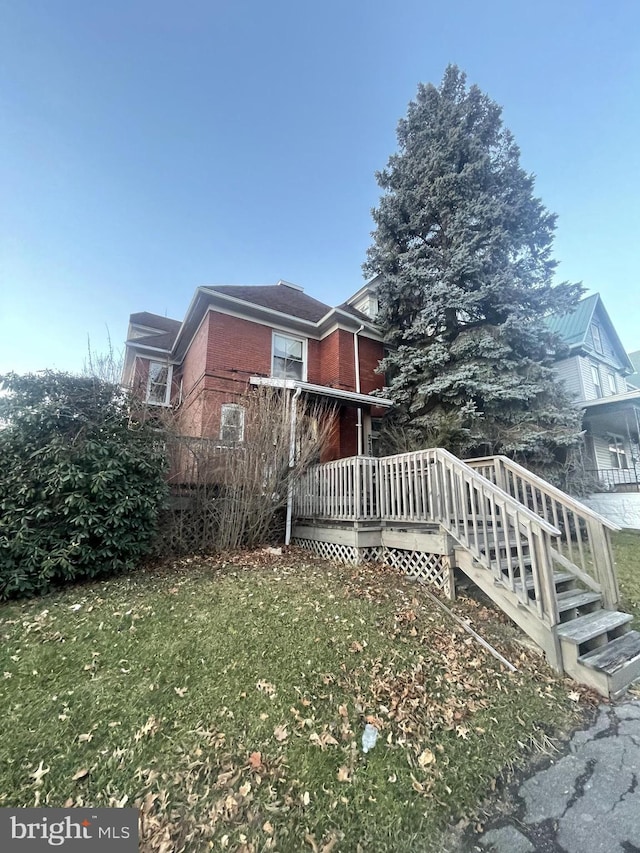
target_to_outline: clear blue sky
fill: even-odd
[[[636,0],[528,2],[325,0],[319,2],[244,0],[109,0],[0,0],[0,369],[81,368],[89,334],[94,350],[104,350],[107,327],[116,346],[122,345],[130,312],[147,310],[181,319],[196,287],[205,283],[264,284],[286,278],[327,303],[338,303],[363,284],[361,269],[372,228],[370,210],[380,195],[374,176],[395,149],[395,127],[420,81],[439,83],[447,62],[456,63],[504,109],[503,117],[522,149],[522,165],[537,175],[536,192],[559,217],[555,249],[561,279],[578,280],[601,294],[627,350],[640,349],[640,295],[638,261],[640,226],[640,4]]]

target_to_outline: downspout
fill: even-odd
[[[359,395],[361,391],[360,376],[358,335],[365,329],[363,323],[358,330],[354,334],[354,349],[355,371],[355,379],[356,391]],[[358,406],[357,413],[357,456],[363,456],[363,425],[362,408]]]
[[[293,479],[290,471],[295,467],[296,447],[297,401],[301,394],[302,389],[298,386],[292,396],[290,427],[289,469],[289,474],[287,482],[287,504],[286,513],[285,546],[290,545],[292,521],[293,487]]]

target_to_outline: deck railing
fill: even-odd
[[[468,465],[560,531],[553,539],[552,557],[559,566],[573,573],[586,585],[602,594],[605,606],[614,609],[619,605],[619,594],[610,535],[610,531],[619,529],[616,525],[504,455],[466,460]]]
[[[553,573],[552,544],[562,534],[558,528],[504,491],[494,482],[443,449],[431,449],[381,458],[353,457],[312,467],[300,480],[295,490],[294,513],[299,518],[361,521],[379,519],[392,522],[437,523],[469,551],[480,564],[493,573],[496,580],[511,590],[521,604],[536,609],[541,619],[552,627],[559,621]],[[534,600],[528,594],[525,565],[531,574],[536,595]]]

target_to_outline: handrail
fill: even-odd
[[[497,459],[506,467],[521,475],[526,476],[527,480],[543,490],[550,496],[562,501],[565,505],[578,511],[586,517],[590,517],[594,520],[613,531],[618,531],[622,529],[613,522],[596,512],[586,505],[508,457],[501,455],[490,457],[480,457],[463,460],[473,469],[483,463],[489,464]]]
[[[561,531],[552,524],[532,511],[523,504],[515,501],[519,506],[521,512],[524,512],[525,516],[534,521],[545,531],[553,535],[559,535]],[[468,465],[467,460],[461,460],[444,448],[438,448],[436,453],[452,460],[456,463],[464,465]],[[488,481],[497,490],[513,501],[515,499],[511,495],[499,486]],[[473,470],[472,466],[468,466],[472,469],[474,479],[484,482],[486,479]]]
[[[552,541],[561,535],[560,529],[446,450],[436,448],[380,458],[355,456],[313,467],[300,478],[296,491],[295,508],[298,517],[357,521],[371,519],[407,522],[437,523],[470,552],[477,561],[491,571],[496,581],[509,589],[522,605],[537,608],[539,617],[553,627],[559,620],[555,587],[553,579]],[[535,599],[530,599],[525,579],[525,564],[529,567],[534,583]]]
[[[614,609],[619,605],[619,594],[610,535],[610,531],[620,529],[617,525],[509,458],[500,455],[466,460],[468,464],[494,481],[512,496],[546,520],[551,520],[561,531],[554,544],[555,559],[562,567],[571,571],[583,582],[585,575],[593,579],[591,586],[602,594],[605,606]]]

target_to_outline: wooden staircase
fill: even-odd
[[[555,626],[546,626],[543,622],[530,626],[527,619],[522,623],[516,611],[512,617],[546,652],[553,665],[555,653],[565,674],[611,698],[619,697],[640,675],[640,632],[631,629],[632,616],[616,609],[619,597],[608,531],[617,528],[607,520],[505,457],[497,457],[490,459],[470,460],[470,464],[494,482],[498,480],[525,505],[536,510],[538,515],[560,524],[555,539],[556,548],[551,548],[552,580],[558,616]],[[481,586],[499,605],[504,603],[503,587],[510,588],[508,551],[514,559],[519,549],[514,535],[508,543],[498,531],[498,536],[491,537],[487,560],[499,566],[501,577],[495,577],[493,591]],[[524,589],[533,603],[538,595],[530,554],[521,550],[515,571],[517,593]],[[457,552],[460,568],[469,567],[468,553]],[[472,567],[470,574],[476,580],[478,571]],[[590,537],[597,537],[596,546],[591,544]],[[565,555],[570,550],[572,559]]]
[[[299,483],[295,499],[295,513],[298,518],[334,520],[341,523],[395,525],[397,538],[406,524],[408,544],[418,525],[437,526],[451,541],[448,553],[452,563],[463,572],[541,647],[552,667],[612,698],[617,696],[640,676],[640,633],[629,628],[632,617],[618,610],[619,596],[609,532],[617,526],[511,460],[500,456],[462,461],[441,448],[380,458],[354,457],[314,467]]]

